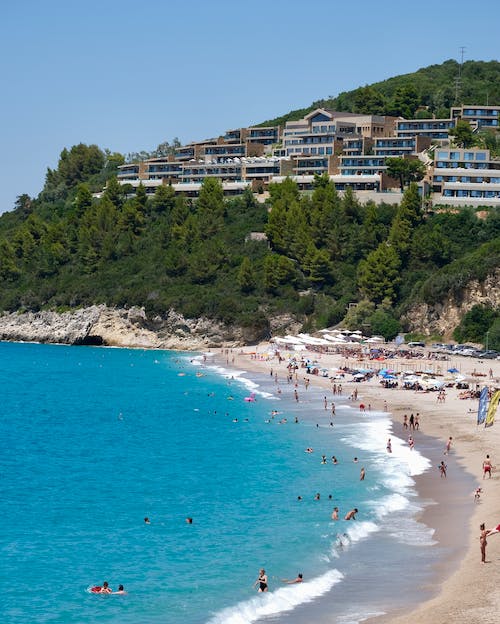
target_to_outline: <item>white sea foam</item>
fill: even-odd
[[[272,592],[261,593],[250,599],[224,609],[217,613],[209,620],[207,624],[250,624],[263,617],[277,615],[284,612],[290,611],[302,604],[310,602],[329,591],[333,586],[341,581],[344,576],[337,570],[331,570],[320,576],[315,578],[310,581],[280,588]]]
[[[189,363],[196,367],[203,366],[209,370],[226,379],[239,383],[251,392],[265,399],[275,398],[271,393],[263,391],[259,389],[259,384],[252,380],[245,377],[248,372],[243,370],[229,369],[223,366],[206,362],[203,355],[199,355],[189,359]],[[206,355],[215,355],[210,353],[205,354]]]
[[[375,522],[365,521],[361,522],[357,521],[352,523],[349,527],[346,532],[348,536],[351,543],[355,543],[360,541],[364,539],[373,533],[377,532],[380,528]]]
[[[363,612],[355,611],[357,612],[348,613],[341,615],[336,616],[336,622],[339,624],[358,624],[369,619],[385,615],[385,611],[361,611]]]
[[[435,530],[411,518],[401,518],[391,520],[391,529],[388,533],[400,543],[415,546],[431,546],[436,544],[437,542],[434,538]]]
[[[362,414],[362,421],[343,436],[342,441],[355,448],[370,454],[371,461],[381,473],[380,485],[392,492],[365,505],[381,530],[386,531],[400,543],[416,546],[428,546],[434,544],[434,530],[414,519],[425,503],[416,499],[415,482],[413,478],[431,468],[431,461],[417,450],[410,448],[408,442],[394,435],[392,429],[392,423],[385,413],[381,412]],[[350,526],[349,537],[352,541],[365,537],[363,528],[355,537],[351,532],[355,528]],[[392,454],[386,451],[387,438],[391,438]],[[391,519],[390,526],[384,521],[389,515]]]
[[[403,491],[414,484],[412,477],[423,473],[431,467],[431,461],[415,449],[410,449],[408,443],[393,434],[392,423],[386,415],[371,413],[370,420],[365,420],[360,424],[361,434],[358,428],[349,434],[343,437],[342,441],[351,446],[378,455],[373,459],[381,468],[385,475],[384,484],[392,490]],[[392,453],[387,453],[386,448],[388,438],[391,438],[392,448]]]
[[[373,511],[378,519],[382,519],[386,516],[395,512],[401,511],[409,508],[410,503],[407,497],[397,493],[395,493],[387,496],[376,502],[376,509]]]

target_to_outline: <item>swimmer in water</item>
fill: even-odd
[[[121,583],[118,588],[118,591],[112,593],[117,594],[124,594],[128,593],[124,590],[124,587]]]
[[[358,510],[359,509],[355,508],[353,509],[347,513],[344,519],[347,520],[354,520],[356,519],[355,516],[358,512]]]
[[[288,584],[295,584],[303,582],[303,574],[301,573],[299,573],[295,579],[291,580],[286,579],[282,579],[282,582]]]
[[[104,581],[99,593],[111,594],[112,593],[112,589],[109,586],[108,582],[106,581]]]

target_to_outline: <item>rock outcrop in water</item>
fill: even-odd
[[[259,341],[267,337],[268,328],[254,328],[230,327],[218,322],[204,318],[196,319],[187,319],[172,309],[163,317],[148,319],[143,308],[117,309],[100,305],[61,313],[50,311],[18,313],[5,313],[0,316],[0,340],[69,344],[74,345],[100,345],[141,348],[156,348],[190,350],[224,346],[239,346]]]

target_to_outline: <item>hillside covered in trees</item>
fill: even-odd
[[[190,318],[204,316],[254,329],[265,336],[270,320],[284,313],[294,315],[310,330],[343,321],[348,325],[368,325],[373,332],[392,338],[401,328],[399,318],[416,302],[435,302],[475,278],[482,279],[500,265],[500,209],[490,209],[480,215],[469,209],[432,214],[425,213],[415,184],[409,187],[400,206],[360,204],[350,190],[341,198],[327,176],[317,178],[312,195],[300,194],[293,180],[271,186],[268,204],[257,203],[251,192],[225,200],[219,181],[207,178],[196,202],[175,194],[169,186],[161,186],[151,198],[141,186],[134,197],[127,197],[113,173],[122,158],[93,146],[78,145],[62,152],[57,170],[48,171],[45,186],[37,199],[20,196],[16,210],[0,216],[0,310],[68,309],[98,303],[121,307],[144,306],[149,316],[164,315],[171,307]],[[497,310],[484,310],[478,333],[490,330],[490,346],[500,339],[500,323]],[[93,199],[91,191],[100,188],[106,178],[109,184],[101,199]],[[268,241],[251,239],[250,232],[266,232]],[[347,312],[350,303],[359,305]]]
[[[290,120],[297,120],[318,107],[355,113],[402,116],[408,119],[429,117],[448,118],[450,113],[450,107],[458,103],[485,105],[500,105],[500,61],[465,61],[460,69],[457,61],[449,60],[441,64],[428,66],[415,72],[398,76],[322,99],[316,101],[306,108],[295,110],[274,119],[265,121],[260,125],[273,125],[282,124]],[[459,102],[456,102],[456,80],[461,73],[459,96]]]

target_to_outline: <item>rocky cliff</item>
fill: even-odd
[[[500,308],[500,268],[483,282],[472,281],[467,284],[457,297],[449,296],[443,301],[432,304],[421,304],[411,309],[403,319],[410,332],[416,332],[429,336],[433,334],[442,336],[449,339],[453,331],[459,324],[465,313],[469,311],[476,305],[489,305],[496,308]]]
[[[76,345],[104,345],[125,347],[193,350],[226,345],[234,347],[264,338],[258,331],[235,327],[229,327],[208,319],[186,319],[171,309],[164,318],[148,319],[143,308],[115,309],[100,305],[68,312],[58,313],[50,311],[18,313],[5,313],[0,316],[0,340],[57,343]]]

